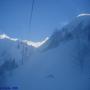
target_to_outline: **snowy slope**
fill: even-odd
[[[10,77],[9,73],[11,73],[17,68],[18,68],[24,64],[29,60],[31,60],[32,55],[37,52],[37,48],[44,44],[48,39],[47,37],[45,40],[44,40],[40,42],[34,42],[26,40],[21,40],[14,38],[12,38],[8,36],[5,34],[0,34],[0,86],[5,85],[6,79],[9,75]]]
[[[27,43],[22,40],[20,40],[13,38],[10,37],[5,34],[1,34],[0,37],[0,85],[1,87],[4,82],[5,82],[4,78],[5,79],[7,75],[8,77],[8,73],[10,73],[17,68],[18,68],[29,60],[30,60],[30,58],[32,55],[36,50],[36,48],[31,45],[27,45]]]
[[[88,34],[90,34],[89,31],[90,33],[89,28],[90,30],[90,14],[81,14],[76,17],[68,24],[61,29],[60,30],[56,30],[51,37],[47,42],[46,44],[45,42],[45,44],[41,46],[41,48],[45,48],[45,51],[47,49],[54,48],[58,46],[59,46],[60,43],[66,41],[70,40],[74,38],[82,38],[80,39],[88,38]]]
[[[31,46],[29,46],[23,42],[17,39],[11,38],[8,36],[4,34],[3,34],[1,35],[0,36],[0,60],[3,61],[6,59],[8,60],[12,59],[13,60],[14,59],[19,65],[24,57],[27,61],[28,56],[32,55],[30,54],[33,53],[33,47]]]
[[[15,86],[19,87],[20,90],[61,90],[59,89],[64,90],[87,90],[85,89],[87,85],[87,84],[86,80],[84,76],[85,75],[81,73],[81,68],[78,61],[75,61],[76,53],[77,52],[75,46],[77,42],[75,41],[70,41],[68,44],[67,42],[64,46],[63,44],[59,47],[53,50],[51,50],[42,54],[38,55],[36,55],[31,59],[33,60],[29,62],[24,66],[23,66],[15,71],[13,74],[14,76],[11,77],[9,81],[9,85],[11,86],[15,85]],[[75,51],[74,52],[74,53],[71,52]]]
[[[55,31],[48,41],[47,39],[45,44],[38,48],[38,52],[33,54],[30,60],[20,67],[16,69],[15,70],[10,78],[9,76],[8,79],[7,85],[13,87],[11,86],[15,86],[19,88],[19,90],[89,90],[90,88],[90,66],[90,15],[88,14],[83,14],[85,15],[80,15],[78,16],[67,25],[64,27],[59,31]]]
[[[25,61],[29,59],[30,59],[30,56],[36,51],[36,47],[37,48],[43,44],[49,39],[47,37],[44,41],[40,42],[34,42],[26,40],[21,40],[14,38],[12,38],[8,36],[5,34],[1,34],[0,37],[0,64],[2,64],[6,59],[9,60],[15,60],[18,64],[22,63],[23,59]]]

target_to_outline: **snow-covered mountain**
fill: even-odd
[[[65,42],[69,40],[79,38],[84,39],[85,38],[89,38],[89,36],[90,30],[89,32],[90,26],[90,14],[81,14],[76,17],[68,24],[61,29],[60,30],[56,30],[51,37],[47,42],[47,43],[42,46],[46,48],[44,49],[49,48],[47,49],[54,48],[60,45],[60,43],[65,41]]]
[[[5,34],[1,34],[0,37],[0,79],[1,77],[0,82],[0,86],[2,82],[1,81],[1,80],[4,81],[3,78],[3,74],[8,73],[6,72],[10,72],[19,67],[25,63],[29,60],[30,60],[30,59],[33,54],[34,53],[36,52],[36,48],[45,43],[45,42],[48,38],[47,37],[44,41],[40,42],[36,42],[36,43],[31,41],[25,40],[19,40],[15,38],[12,38],[8,36]]]
[[[11,60],[15,60],[19,65],[21,61],[22,63],[23,60],[21,59],[25,59],[23,58],[28,59],[28,57],[32,54],[30,53],[34,53],[33,52],[34,47],[29,45],[28,45],[22,41],[19,40],[14,38],[10,38],[10,37],[4,34],[0,35],[0,65],[2,61],[3,62],[5,59],[9,60],[13,59]]]
[[[26,41],[22,43],[15,39],[13,43],[12,42],[11,40],[9,41],[6,39],[0,41],[0,48],[2,47],[1,51],[0,52],[3,52],[4,49],[2,48],[6,48],[5,50],[9,52],[7,56],[14,56],[16,60],[14,61],[19,61],[20,55],[19,55],[20,50],[24,50],[22,49],[19,50],[15,48],[18,47],[18,43],[20,44],[19,47],[24,48],[25,46],[28,48],[28,52],[32,53],[33,49],[34,51],[31,57],[29,53],[28,55],[29,57],[27,62],[14,70],[12,75],[7,77],[6,81],[6,85],[11,87],[15,86],[16,87],[20,90],[89,90],[90,88],[90,15],[88,14],[80,14],[73,20],[68,24],[61,29],[54,32],[52,36],[48,39],[46,39],[43,45],[38,48],[34,48],[30,46],[27,45]],[[20,56],[24,56],[23,60],[25,61],[27,57],[27,51]],[[1,43],[5,43],[6,44],[3,44]],[[9,44],[7,44],[8,41]],[[25,45],[24,47],[22,46]]]
[[[34,48],[33,47],[28,45],[22,41],[19,40],[14,38],[11,38],[5,34],[1,34],[0,37],[0,85],[1,87],[4,82],[5,84],[5,80],[4,80],[7,74],[5,73],[9,73],[20,66],[25,62],[29,60],[30,60],[30,58],[34,51]]]

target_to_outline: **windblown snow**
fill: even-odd
[[[0,60],[2,63],[0,67],[0,86],[8,86],[12,87],[15,86],[20,90],[89,90],[90,88],[90,15],[88,14],[81,14],[77,17],[68,24],[61,29],[54,32],[49,39],[47,37],[44,41],[35,43],[27,40],[21,41],[15,39],[13,43],[13,39],[12,39],[6,35],[0,35]],[[16,62],[20,61],[19,62],[19,63]]]

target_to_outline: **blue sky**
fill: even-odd
[[[35,2],[33,14],[31,28],[30,30],[29,25],[29,21],[31,9],[31,6],[32,0],[0,0],[0,31],[1,33],[5,33],[13,37],[16,37],[20,39],[26,39],[34,41],[38,41],[42,40],[46,37],[50,36],[54,30],[54,29],[59,28],[63,27],[62,26],[70,21],[76,16],[81,13],[90,13],[90,0],[35,0]]]

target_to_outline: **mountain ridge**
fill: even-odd
[[[90,63],[90,23],[88,22],[90,19],[84,14],[84,15],[82,14],[77,17],[68,24],[61,29],[54,32],[50,38],[40,47],[38,49],[30,47],[27,47],[27,45],[25,43],[23,48],[23,43],[19,43],[20,45],[17,44],[17,47],[20,49],[18,50],[23,50],[25,49],[24,53],[22,53],[21,58],[22,56],[24,61],[22,65],[14,70],[12,70],[13,74],[11,76],[7,75],[8,79],[6,83],[7,86],[16,86],[20,89],[19,90],[57,90],[89,90],[90,86]],[[4,44],[6,46],[0,45],[7,48],[12,47],[10,46],[8,47],[8,45]],[[18,54],[20,54],[16,52],[13,54],[17,57]],[[29,51],[31,51],[30,53],[26,53]],[[32,54],[33,49],[34,50],[33,54]],[[10,49],[13,51],[13,48]],[[6,39],[4,39],[5,41],[6,43]],[[16,47],[15,45],[11,45],[14,46]],[[8,49],[6,50],[10,51]],[[3,51],[2,49],[1,53]],[[11,56],[13,55],[11,54],[10,54]],[[30,56],[31,54],[33,55],[31,56]],[[26,47],[27,49],[24,48]],[[29,56],[28,58],[26,57]],[[2,43],[1,41],[0,43]],[[7,56],[9,56],[8,54]],[[26,61],[27,59],[27,63]],[[86,17],[83,17],[84,16]],[[22,59],[21,60],[22,62]]]

